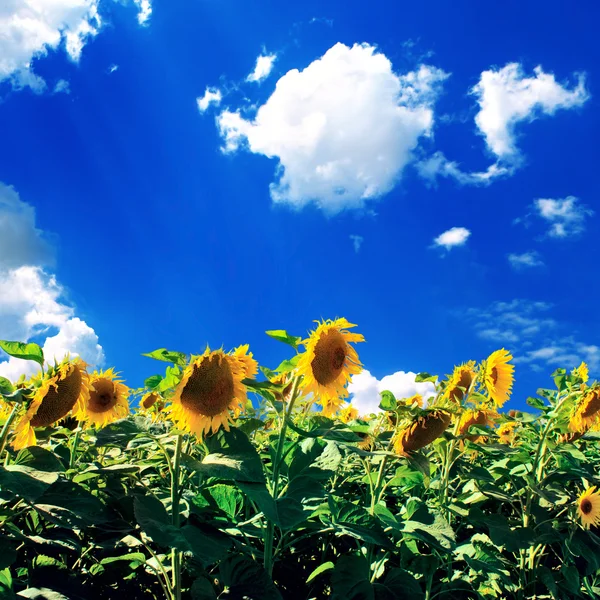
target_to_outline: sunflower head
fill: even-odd
[[[308,339],[302,342],[305,347],[305,352],[301,354],[297,367],[297,373],[303,377],[300,386],[305,394],[312,393],[316,401],[322,405],[324,414],[329,417],[335,413],[348,393],[346,386],[350,379],[351,375],[360,373],[362,369],[357,353],[351,343],[364,341],[364,337],[360,334],[350,333],[348,329],[356,326],[343,319],[331,320],[320,322],[317,329],[311,333]]]
[[[211,430],[215,432],[222,426],[229,431],[230,410],[237,414],[244,408],[246,400],[246,389],[241,381],[246,377],[243,364],[238,358],[221,350],[211,351],[207,348],[204,354],[193,358],[184,371],[181,381],[175,390],[170,409],[172,417],[179,427],[197,435],[201,435]]]
[[[358,418],[359,414],[358,410],[351,404],[347,404],[346,406],[341,409],[338,415],[341,421],[345,423],[348,423]]]
[[[442,397],[455,403],[460,404],[468,393],[476,376],[475,369],[475,361],[470,361],[466,363],[455,367],[453,372],[447,384]]]
[[[576,405],[574,413],[569,424],[569,430],[573,432],[584,432],[596,425],[600,419],[600,388],[592,388],[583,393]]]
[[[293,386],[293,381],[288,377],[288,373],[283,373],[275,376],[270,379],[270,382],[278,386],[285,386],[281,392],[274,392],[275,399],[279,401],[286,402],[290,400],[290,396]]]
[[[59,364],[52,368],[44,375],[37,376],[34,380],[37,388],[27,412],[15,423],[12,447],[17,450],[36,444],[35,427],[44,427],[49,426],[61,420],[73,410],[78,411],[87,401],[89,397],[87,366],[79,357],[73,359],[67,358]]]
[[[90,377],[89,399],[76,415],[78,419],[85,422],[86,426],[104,427],[108,424],[125,417],[129,414],[129,402],[130,390],[111,368],[104,371],[94,371]]]
[[[591,526],[597,527],[600,523],[600,493],[597,492],[595,486],[593,486],[584,491],[577,500],[577,513],[584,528],[588,528]]]
[[[497,414],[492,411],[486,410],[466,410],[462,414],[458,424],[457,435],[462,436],[473,442],[479,441],[483,436],[476,434],[468,434],[469,428],[472,426],[481,426],[483,427],[491,425],[497,416]]]
[[[512,421],[510,422],[506,422],[500,425],[497,431],[499,438],[499,442],[506,445],[511,445],[514,443],[516,436],[516,431],[521,424],[517,421]]]
[[[514,380],[514,366],[508,363],[512,360],[512,356],[505,348],[492,353],[484,363],[483,382],[490,398],[497,407],[501,407],[509,398]]]
[[[572,374],[580,379],[583,384],[586,384],[589,378],[589,372],[588,365],[582,361],[580,365],[574,369],[573,368]]]
[[[441,436],[451,423],[451,414],[443,410],[434,410],[423,416],[416,417],[405,427],[400,430],[395,434],[393,442],[395,451],[397,455],[405,456],[428,445]]]
[[[253,357],[253,353],[249,351],[249,344],[238,346],[232,353],[241,363],[244,373],[244,378],[254,378],[258,372],[258,362]]]
[[[419,394],[415,394],[415,395],[411,397],[404,400],[404,404],[409,407],[415,405],[422,409],[423,409],[425,405],[423,397]]]
[[[573,443],[582,437],[587,432],[583,431],[576,431],[574,432],[570,432],[559,434],[557,440],[559,444]]]

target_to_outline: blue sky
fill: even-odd
[[[36,339],[51,352],[69,349],[102,366],[115,365],[133,387],[162,367],[139,354],[161,347],[188,352],[249,342],[261,365],[276,366],[288,350],[262,333],[279,327],[304,336],[314,319],[342,316],[357,324],[368,341],[358,349],[369,375],[356,389],[364,406],[370,406],[382,379],[400,392],[411,389],[411,372],[449,373],[453,365],[506,346],[517,361],[514,407],[546,384],[553,369],[587,360],[597,378],[600,370],[600,322],[597,317],[598,139],[600,132],[597,25],[600,10],[594,2],[417,3],[375,2],[246,3],[221,0],[130,2],[78,0],[78,11],[35,12],[26,0],[15,0],[0,16],[0,192],[0,338]],[[47,36],[45,44],[21,34],[19,20],[27,17]],[[269,75],[248,81],[259,56],[273,57]],[[0,373],[14,377],[20,366],[5,361]],[[199,103],[208,89],[221,102]]]

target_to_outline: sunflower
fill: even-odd
[[[577,513],[581,521],[584,528],[588,529],[591,525],[596,526],[600,525],[600,493],[595,491],[597,487],[593,486],[584,491],[578,499],[577,502]]]
[[[289,380],[287,372],[276,376],[270,379],[271,383],[278,386],[285,386],[281,392],[273,392],[275,399],[279,401],[286,402],[290,400],[290,396],[292,389],[293,385],[293,381]]]
[[[49,426],[61,420],[73,410],[78,411],[89,399],[87,366],[79,357],[72,359],[67,358],[53,368],[49,369],[47,375],[40,375],[32,380],[37,387],[31,403],[26,412],[15,424],[12,446],[16,451],[36,444],[35,427],[44,427]]]
[[[485,362],[483,380],[490,397],[498,408],[502,406],[509,398],[514,380],[514,366],[509,364],[508,361],[512,360],[512,356],[505,348],[492,353]]]
[[[585,435],[586,431],[577,431],[575,432],[570,432],[559,434],[557,441],[561,444],[572,443],[576,441]]]
[[[475,378],[475,373],[474,369],[475,365],[475,361],[470,361],[454,368],[454,371],[447,384],[442,397],[444,399],[450,400],[456,403],[460,404],[464,397],[468,393]]]
[[[443,434],[450,424],[451,420],[451,414],[442,410],[436,410],[429,413],[425,416],[416,417],[411,423],[396,433],[393,443],[396,454],[405,456],[428,445]]]
[[[583,394],[579,401],[569,424],[569,431],[584,432],[597,423],[600,417],[600,389],[596,388],[590,390]]]
[[[139,412],[151,418],[153,422],[159,418],[165,406],[165,402],[159,393],[155,392],[149,392],[143,395],[139,403]]]
[[[254,378],[258,372],[258,362],[253,357],[253,353],[249,351],[249,343],[236,348],[232,353],[241,363],[244,371],[244,378]]]
[[[81,407],[76,416],[80,421],[85,422],[87,426],[103,427],[119,419],[126,417],[129,413],[129,403],[130,389],[117,376],[112,368],[105,371],[94,371],[90,377],[89,399]]]
[[[340,420],[345,423],[348,423],[358,418],[359,414],[358,410],[351,404],[348,404],[340,410],[339,415]]]
[[[375,438],[368,434],[361,434],[357,434],[362,437],[361,441],[357,443],[357,447],[362,450],[367,451],[372,451],[375,447]]]
[[[470,426],[488,426],[492,424],[497,415],[495,412],[487,410],[466,410],[462,414],[458,424],[457,435],[462,436],[473,442],[479,441],[483,436],[476,434],[468,434]]]
[[[586,363],[582,361],[580,365],[572,371],[572,375],[576,376],[576,377],[580,378],[583,384],[587,383],[589,376],[589,372],[588,367]]]
[[[246,401],[246,389],[242,382],[246,375],[244,364],[236,357],[221,350],[211,351],[207,348],[203,355],[193,358],[184,371],[182,379],[175,391],[170,409],[173,420],[183,429],[200,436],[209,431],[215,432],[222,426],[229,431],[229,409],[237,413],[243,409]]]
[[[519,427],[520,423],[516,421],[503,423],[499,427],[497,433],[499,437],[499,442],[506,445],[511,445],[515,441],[516,433],[516,429]]]
[[[305,352],[301,354],[297,367],[298,374],[303,376],[300,386],[305,394],[312,393],[322,407],[324,416],[330,416],[334,414],[342,403],[342,398],[348,397],[348,391],[346,387],[351,375],[360,373],[362,369],[357,353],[350,343],[361,342],[365,340],[361,334],[351,333],[346,330],[356,326],[342,318],[334,321],[329,320],[319,323],[317,329],[311,333],[308,339],[301,342],[305,347]]]
[[[424,408],[424,401],[422,395],[418,394],[415,394],[415,395],[411,397],[404,400],[404,404],[409,407],[415,404],[420,408]]]

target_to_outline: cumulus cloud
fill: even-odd
[[[386,390],[391,391],[397,399],[407,399],[419,393],[426,400],[435,395],[435,386],[430,382],[415,383],[416,373],[400,371],[384,376],[380,381],[367,370],[363,370],[360,374],[352,376],[348,389],[351,395],[350,400],[353,406],[358,410],[360,415],[366,415],[379,411],[380,393]]]
[[[7,0],[0,3],[0,82],[7,81],[16,89],[28,87],[38,94],[47,88],[46,82],[32,71],[32,61],[45,55],[51,50],[64,49],[71,60],[78,61],[86,42],[98,33],[102,24],[98,8],[101,0]],[[145,23],[151,12],[150,0],[134,0],[139,7],[138,18],[140,23]]]
[[[259,83],[268,77],[273,69],[274,63],[277,58],[277,54],[264,54],[257,57],[255,67],[252,73],[247,76],[246,81]]]
[[[448,250],[450,250],[455,247],[464,245],[471,234],[469,230],[463,227],[452,227],[452,228],[442,233],[433,240],[433,245],[436,247],[442,247]]]
[[[93,329],[77,316],[74,309],[65,299],[65,291],[53,275],[42,268],[53,262],[53,252],[42,231],[36,227],[34,208],[22,200],[13,188],[0,183],[0,339],[19,341],[35,341],[43,346],[45,358],[48,363],[63,359],[65,354],[80,355],[92,366],[101,365],[104,359],[103,350]],[[21,374],[31,375],[38,369],[36,363],[13,358],[0,361],[0,375],[16,381]]]
[[[0,270],[16,267],[26,264],[49,265],[53,263],[54,257],[53,249],[46,239],[44,233],[36,227],[35,218],[35,210],[32,206],[21,200],[15,189],[0,182]]]
[[[576,74],[577,84],[571,88],[557,82],[553,74],[544,72],[541,66],[535,67],[533,76],[527,77],[520,63],[511,63],[498,70],[491,69],[483,72],[478,83],[472,88],[471,93],[476,96],[480,109],[475,118],[475,122],[489,149],[498,158],[510,161],[518,160],[519,152],[516,142],[516,127],[521,122],[530,122],[543,115],[552,115],[560,109],[568,109],[580,106],[586,102],[590,96],[585,87],[585,78],[583,74]]]
[[[211,104],[217,106],[221,103],[222,97],[221,91],[217,88],[207,87],[203,96],[197,98],[197,103],[198,109],[202,114],[206,111]]]
[[[405,166],[414,160],[414,151],[422,138],[431,134],[434,121],[433,104],[447,75],[439,69],[422,64],[417,70],[404,74],[395,73],[388,58],[372,46],[365,44],[350,47],[338,43],[302,71],[293,69],[280,78],[270,98],[256,110],[253,118],[243,116],[241,111],[223,110],[217,118],[225,152],[233,152],[242,146],[249,151],[278,160],[276,179],[269,188],[273,201],[300,208],[312,202],[330,214],[349,208],[362,208],[366,201],[380,197],[389,192],[397,183]]]
[[[520,270],[544,266],[544,263],[538,251],[529,251],[521,254],[514,253],[508,254],[508,260],[511,266],[516,270]]]
[[[578,235],[585,229],[585,223],[586,217],[593,215],[593,211],[579,202],[579,199],[573,196],[570,196],[563,199],[536,199],[534,202],[534,208],[538,216],[549,224],[547,235],[554,238],[563,238]]]

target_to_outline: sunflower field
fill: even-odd
[[[381,392],[379,413],[364,416],[347,400],[350,377],[362,371],[358,351],[363,338],[347,320],[321,321],[305,340],[281,330],[267,331],[270,337],[289,346],[289,358],[274,369],[259,366],[248,346],[191,355],[160,349],[145,355],[163,363],[162,373],[147,378],[143,389],[130,389],[115,370],[93,371],[79,358],[69,358],[49,367],[38,345],[0,340],[0,346],[8,355],[39,364],[39,374],[13,382],[0,377],[0,598],[83,599],[152,598],[209,600],[219,598],[262,600],[290,599],[409,600],[564,598],[600,598],[600,492],[599,456],[600,386],[590,381],[585,363],[570,372],[560,368],[552,374],[552,386],[526,399],[532,412],[500,411],[512,392],[514,370],[510,353],[502,348],[481,361],[456,366],[448,377],[419,373],[416,381],[433,383],[433,397],[396,398],[391,391]]]

